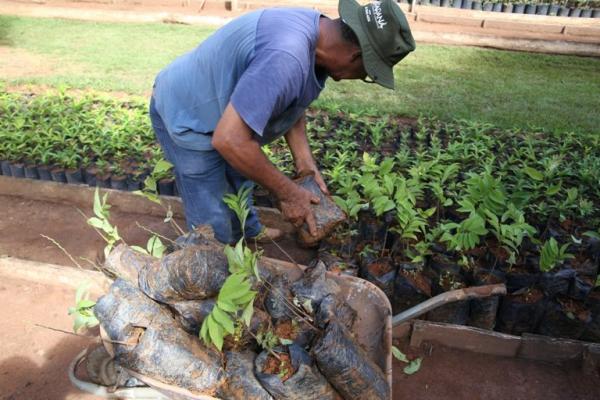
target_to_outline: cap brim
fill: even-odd
[[[385,63],[379,56],[373,48],[370,43],[366,32],[363,28],[360,16],[362,10],[362,6],[354,0],[339,0],[339,4],[338,11],[342,20],[353,30],[357,37],[361,48],[363,64],[367,73],[372,80],[378,84],[390,89],[394,89],[394,83],[393,68]]]

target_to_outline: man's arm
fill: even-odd
[[[328,190],[322,176],[315,163],[306,134],[306,122],[305,115],[303,115],[288,132],[285,136],[286,141],[291,151],[295,164],[297,172],[306,171],[314,171],[315,180],[323,193],[328,194]]]
[[[313,213],[310,208],[310,203],[317,204],[320,200],[308,191],[294,183],[276,168],[267,158],[262,151],[257,141],[253,139],[251,130],[230,103],[226,108],[213,134],[212,145],[235,170],[269,190],[279,199],[281,210],[284,216],[296,226],[301,226],[305,220],[311,234],[316,236],[316,225]]]

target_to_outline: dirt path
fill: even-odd
[[[0,321],[2,321],[2,332],[0,344],[0,400],[93,400],[101,398],[83,393],[72,386],[67,376],[67,368],[74,357],[89,344],[90,340],[52,331],[36,326],[38,324],[68,331],[72,330],[72,321],[66,310],[74,304],[74,291],[71,287],[45,285],[0,275]]]

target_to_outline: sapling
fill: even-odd
[[[254,310],[254,302],[257,292],[252,289],[254,280],[261,281],[258,270],[258,262],[261,252],[254,252],[244,244],[245,239],[243,235],[234,248],[226,244],[224,251],[228,261],[230,275],[226,279],[218,294],[216,303],[211,312],[204,320],[201,327],[199,337],[208,345],[213,345],[221,352],[226,335],[235,335],[235,326],[241,321],[245,327],[249,329]],[[238,218],[242,227],[242,233],[249,211],[248,198],[250,190],[248,187],[239,189],[237,194],[228,194],[224,200]]]
[[[542,272],[548,272],[555,268],[560,263],[570,259],[574,258],[574,255],[567,253],[568,243],[564,244],[559,247],[558,242],[552,237],[547,241],[545,242],[541,250],[540,255],[539,265]]]

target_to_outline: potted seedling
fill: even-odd
[[[127,190],[127,175],[123,168],[119,163],[115,163],[112,167],[112,172],[110,178],[110,188],[118,190]]]

